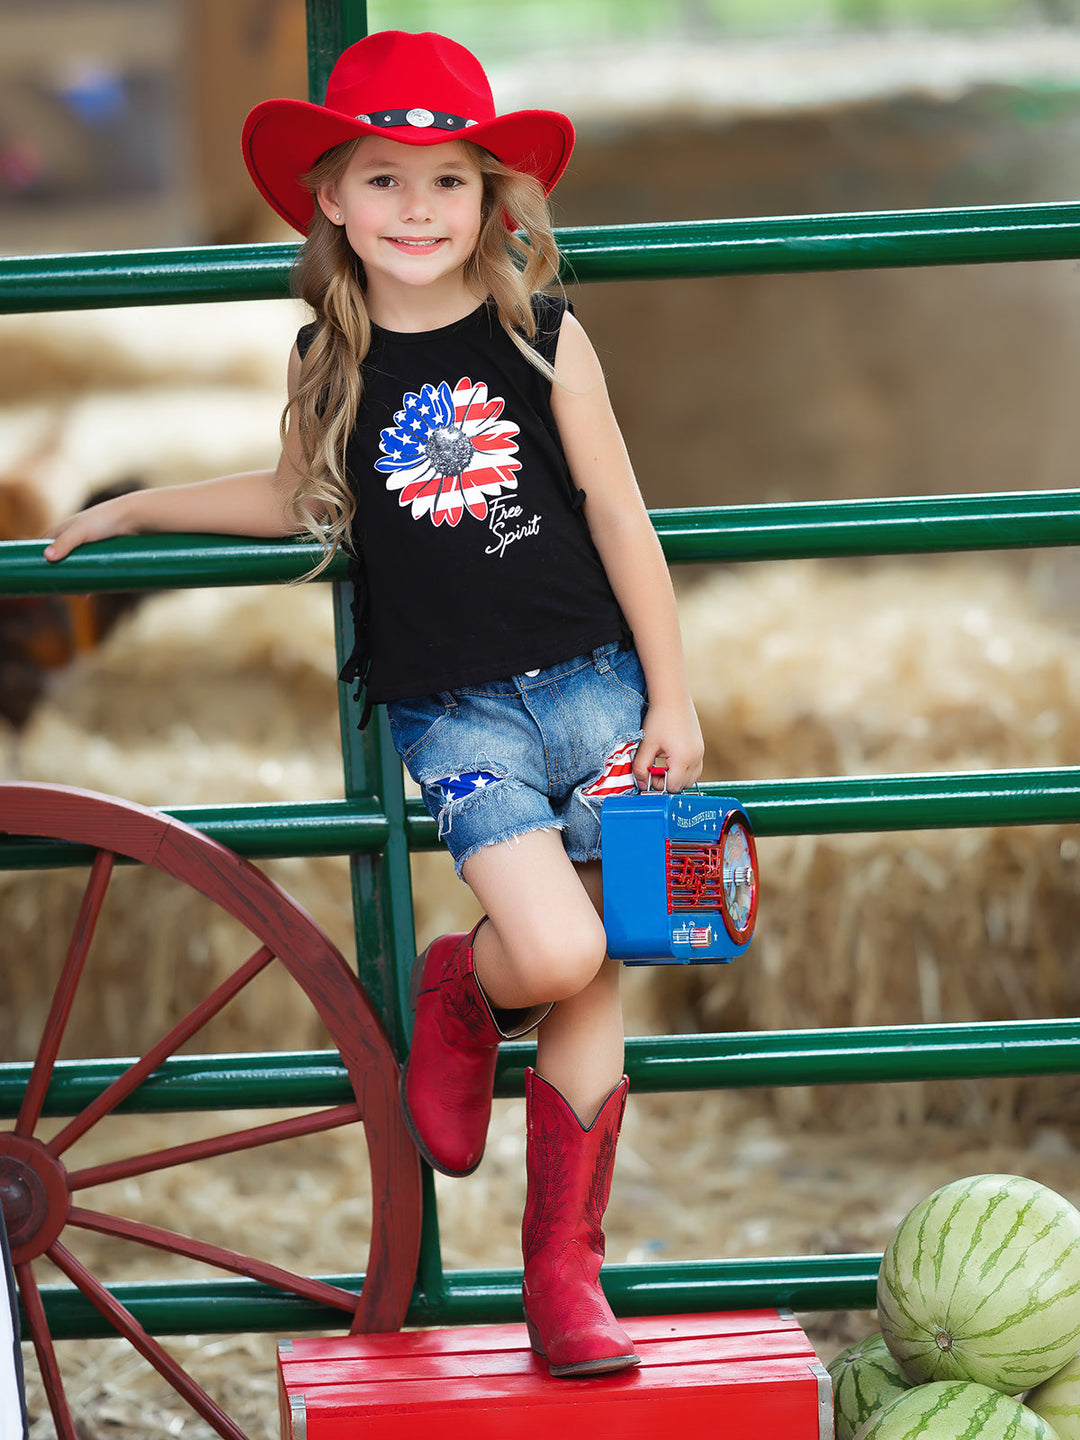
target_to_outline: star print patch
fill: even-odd
[[[481,770],[449,776],[433,783],[433,787],[442,791],[445,798],[451,802],[461,800],[478,790],[498,782],[500,777],[491,772]]]

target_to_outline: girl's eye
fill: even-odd
[[[457,176],[447,175],[440,178],[437,183],[441,188],[454,189],[458,188],[465,183],[463,179]]]
[[[380,188],[388,188],[395,184],[393,177],[389,175],[379,175],[372,178],[370,182],[373,186]]]

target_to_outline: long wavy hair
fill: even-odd
[[[348,548],[355,503],[345,474],[344,449],[354,426],[363,393],[362,363],[370,348],[372,328],[365,301],[364,265],[352,249],[342,226],[333,224],[316,204],[314,218],[294,269],[294,291],[314,309],[317,329],[301,366],[299,382],[281,417],[282,440],[294,417],[302,456],[301,476],[290,502],[298,532],[318,538],[325,551],[312,576],[324,569],[340,546]],[[529,345],[537,330],[530,297],[558,279],[559,259],[547,198],[538,180],[507,167],[481,147],[466,143],[479,167],[483,187],[479,240],[465,267],[465,280],[479,296],[490,297],[505,332],[529,362],[553,380],[553,368]],[[350,141],[327,152],[302,180],[314,195],[319,186],[337,182],[361,141]]]

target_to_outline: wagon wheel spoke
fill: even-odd
[[[68,1176],[68,1187],[72,1191],[153,1172],[195,1160],[228,1154],[291,1138],[318,1133],[362,1119],[359,1104],[351,1103],[197,1141],[70,1172]]]
[[[59,1242],[55,1242],[46,1253],[95,1307],[115,1328],[225,1440],[247,1440],[246,1436],[210,1397],[142,1326],[130,1312]]]
[[[44,1028],[42,1040],[16,1124],[15,1133],[23,1137],[32,1134],[40,1118],[45,1095],[52,1075],[78,985],[115,864],[115,854],[99,850],[93,863],[61,974]]]
[[[342,1288],[302,1276],[265,1262],[143,1222],[133,1221],[73,1206],[68,1215],[68,1223],[80,1228],[145,1245],[202,1262],[214,1267],[251,1278],[310,1300],[352,1313],[356,1303],[356,1295]]]
[[[48,1147],[50,1154],[57,1157],[125,1099],[159,1066],[212,1018],[275,957],[264,945],[222,983],[140,1059],[122,1074],[53,1138]]]
[[[49,1330],[39,1289],[31,1267],[28,1263],[14,1266],[16,1279],[26,1316],[30,1334],[46,1390],[52,1416],[59,1440],[79,1440],[74,1421],[66,1396],[55,1351]]]

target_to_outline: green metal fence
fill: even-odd
[[[1080,204],[566,229],[560,232],[570,279],[590,281],[1080,257]],[[360,972],[400,1054],[406,1049],[409,1019],[404,988],[414,949],[408,852],[436,848],[435,828],[418,802],[408,801],[381,711],[364,737],[355,730],[356,705],[341,687],[344,800],[309,804],[190,807],[168,811],[250,857],[350,854]],[[636,1092],[1080,1072],[1080,1020],[630,1038],[626,1066]],[[652,517],[673,563],[1058,546],[1080,543],[1080,490],[659,511]],[[1080,768],[753,782],[739,788],[758,835],[1074,822],[1080,818]],[[259,246],[0,260],[0,312],[284,296],[294,246]],[[171,536],[113,540],[49,567],[36,543],[0,543],[0,595],[277,583],[304,575],[315,557],[310,544]],[[607,1266],[605,1280],[617,1307],[628,1314],[777,1305],[806,1310],[872,1307],[879,1256],[852,1255]],[[337,1104],[349,1097],[344,1071],[332,1052],[173,1058],[150,1078],[127,1107],[147,1111]],[[336,1313],[246,1280],[115,1285],[114,1292],[152,1334],[229,1332],[244,1329],[334,1328]],[[520,1313],[520,1271],[444,1271],[439,1254],[433,1187],[428,1182],[425,1237],[410,1324],[505,1320]],[[311,89],[319,95],[339,49],[365,31],[364,6],[354,0],[309,0]],[[118,1075],[120,1061],[60,1063],[48,1095],[47,1113],[71,1115]],[[74,1290],[59,1286],[45,1292],[50,1328],[57,1338],[111,1333],[95,1311]],[[76,847],[34,841],[0,841],[0,868],[76,865],[87,859]],[[532,1046],[517,1042],[500,1050],[497,1093],[520,1096]],[[339,563],[323,577],[334,585],[339,656],[351,650],[348,586]],[[30,1067],[0,1065],[0,1114],[16,1114]],[[356,1288],[362,1276],[326,1277]]]

